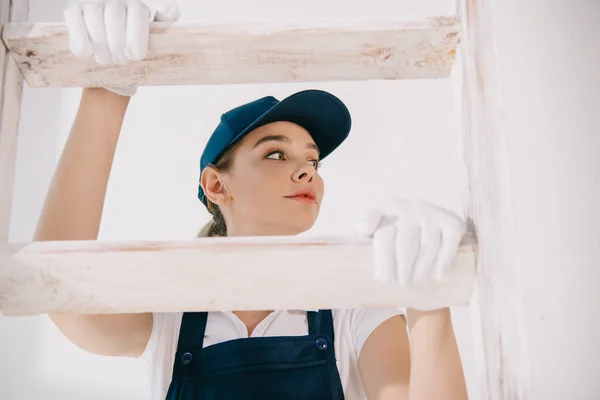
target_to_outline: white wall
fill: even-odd
[[[526,341],[532,374],[532,387],[536,399],[600,399],[600,339],[600,294],[597,287],[600,282],[600,111],[600,2],[592,0],[560,1],[529,1],[505,0],[495,4],[498,52],[504,120],[503,129],[507,133],[519,259],[521,274]]]
[[[281,98],[303,88],[318,88],[332,91],[346,102],[352,112],[354,123],[349,140],[325,162],[322,172],[326,181],[326,196],[319,222],[310,234],[350,234],[355,213],[373,202],[392,195],[420,197],[462,213],[465,177],[458,149],[457,119],[454,113],[454,96],[452,80],[352,83],[141,88],[132,102],[125,121],[109,185],[100,239],[171,239],[192,237],[208,216],[196,198],[199,156],[210,133],[216,127],[221,113],[244,102],[267,95]],[[65,340],[46,316],[0,319],[0,398],[9,400],[42,398],[52,400],[77,398],[96,399],[142,399],[147,397],[147,383],[143,368],[137,361],[88,355]],[[25,88],[10,241],[30,241],[46,191],[76,110],[80,91],[76,89],[37,89]],[[361,1],[356,0],[285,2],[265,0],[249,2],[229,0],[220,2],[198,1],[180,2],[184,20],[259,20],[278,19],[399,17],[410,15],[428,15],[452,12],[453,6],[449,1],[436,0],[415,2],[391,0]],[[480,383],[474,379],[469,324],[465,310],[456,309],[456,328],[471,389]],[[65,1],[31,0],[30,21],[59,21]]]

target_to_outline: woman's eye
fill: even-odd
[[[284,155],[283,152],[279,151],[275,151],[270,153],[265,157],[269,159],[279,160],[283,160],[284,159]]]
[[[281,160],[279,161],[285,160],[285,156],[283,152],[281,151],[273,151],[269,153],[268,153],[265,158],[275,160]],[[313,167],[313,168],[317,169],[321,166],[321,162],[318,160],[310,160],[308,161]]]

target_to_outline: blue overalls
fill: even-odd
[[[248,400],[344,400],[343,391],[336,364],[334,349],[334,335],[332,314],[331,310],[307,311],[309,334],[305,336],[260,337],[236,339],[220,343],[203,348],[203,343],[208,313],[204,312],[184,313],[180,330],[179,339],[173,370],[172,380],[167,395],[167,400],[219,400],[223,399]]]

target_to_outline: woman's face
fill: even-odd
[[[229,199],[221,207],[230,235],[265,234],[298,234],[311,228],[317,219],[324,193],[324,183],[317,171],[319,160],[319,151],[310,134],[302,127],[294,123],[281,121],[269,124],[256,129],[245,136],[234,153],[232,167],[222,176]]]

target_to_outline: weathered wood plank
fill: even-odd
[[[23,79],[15,63],[7,54],[7,50],[3,45],[0,51],[0,173],[0,243],[8,241],[10,225],[14,182],[17,151],[18,133],[21,110]],[[0,5],[0,23],[4,31],[7,21],[27,21],[29,0],[1,0]]]
[[[459,19],[454,15],[413,21],[334,22],[308,23],[300,25],[280,24],[225,25],[152,23],[148,57],[142,61],[123,66],[98,66],[93,59],[79,59],[69,51],[67,28],[64,24],[9,24],[2,37],[30,86],[121,86],[133,84],[152,85],[224,84],[387,79],[423,79],[448,77],[454,60],[460,29]]]
[[[468,303],[475,269],[476,245],[474,236],[466,235],[456,258],[453,271],[444,282],[399,290],[395,284],[385,285],[374,281],[371,240],[351,237],[323,239],[288,237],[206,238],[175,242],[108,242],[90,241],[38,242],[0,247],[0,311],[4,315],[24,315],[54,312],[89,313],[112,313],[162,311],[301,309],[388,306],[446,306]]]
[[[482,387],[488,391],[479,397],[494,400],[524,400],[532,398],[527,354],[524,341],[522,308],[514,218],[508,160],[499,99],[499,80],[495,39],[493,2],[488,0],[461,0],[463,27],[461,36],[462,98],[464,129],[464,154],[469,180],[471,217],[475,224],[478,240],[478,252],[476,290],[478,296],[474,314],[478,318],[482,329],[476,329],[475,334],[482,339],[484,346],[486,384]]]

